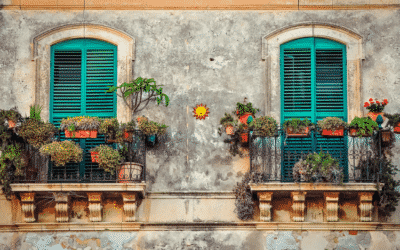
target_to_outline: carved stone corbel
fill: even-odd
[[[98,222],[102,221],[102,203],[101,205],[102,199],[102,193],[100,192],[88,192],[87,195],[88,195],[89,205],[89,218],[91,222]]]
[[[273,192],[258,192],[257,195],[259,199],[260,218],[260,221],[270,222],[271,220],[271,203]]]
[[[329,222],[334,222],[338,221],[338,210],[339,206],[338,204],[339,196],[339,192],[324,192],[325,202],[326,202],[327,220]]]
[[[373,207],[372,200],[373,196],[373,192],[359,192],[358,195],[359,195],[360,203],[359,207],[360,209],[360,220],[361,222],[365,222],[372,221],[372,215]]]
[[[68,204],[69,194],[64,192],[53,192],[53,193],[56,203],[55,210],[56,208],[56,221],[59,222],[68,222],[69,218],[69,210]]]
[[[35,193],[22,193],[20,194],[21,198],[21,202],[22,204],[21,208],[24,215],[24,221],[27,222],[34,222],[35,220],[34,212],[35,208],[34,199]]]
[[[136,207],[137,193],[133,192],[124,192],[126,193],[121,193],[122,195],[123,200],[124,204],[123,206],[125,218],[126,223],[127,222],[134,222],[135,220],[135,214],[137,206]]]
[[[293,201],[292,210],[293,208],[293,221],[298,222],[302,222],[304,221],[305,205],[305,197],[307,192],[291,192],[291,196]]]

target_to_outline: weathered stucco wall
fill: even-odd
[[[230,156],[228,146],[217,133],[217,126],[224,113],[233,111],[237,101],[242,102],[244,97],[262,110],[258,115],[264,115],[268,101],[266,97],[266,61],[261,60],[262,37],[282,28],[305,22],[333,24],[353,31],[362,36],[365,59],[362,63],[361,70],[362,79],[361,100],[366,100],[370,97],[389,100],[386,112],[396,112],[400,106],[398,85],[400,81],[400,46],[397,42],[400,38],[400,10],[391,10],[307,11],[92,11],[33,11],[1,10],[0,15],[0,80],[0,108],[7,109],[16,105],[23,114],[28,114],[30,104],[35,103],[35,64],[31,54],[33,38],[49,30],[68,24],[86,23],[99,24],[124,32],[135,39],[136,59],[133,64],[134,79],[139,76],[156,79],[157,83],[165,85],[164,90],[171,98],[170,106],[166,107],[153,104],[139,114],[148,116],[152,120],[163,122],[170,126],[166,138],[147,153],[147,178],[150,191],[182,191],[189,190],[230,191],[243,174],[248,171],[249,159]],[[196,120],[192,115],[192,108],[201,103],[206,104],[211,113],[206,120]]]
[[[281,231],[271,232],[249,231],[221,231],[217,232],[205,231],[173,231],[169,232],[157,231],[137,232],[78,232],[72,233],[68,232],[18,233],[0,233],[0,248],[5,250],[12,249],[44,249],[53,250],[60,249],[101,250],[105,249],[120,250],[127,249],[188,250],[201,249],[214,250],[218,249],[229,250],[264,250],[288,249],[292,250],[303,249],[341,249],[345,250],[349,249],[356,250],[367,249],[371,250],[396,249],[400,248],[400,233],[396,231],[307,231]]]

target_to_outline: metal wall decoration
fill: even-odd
[[[209,108],[206,107],[206,105],[201,104],[199,105],[198,105],[194,108],[193,109],[194,117],[196,117],[196,119],[205,119],[205,117],[207,117],[209,113],[210,113]]]

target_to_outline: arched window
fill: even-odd
[[[51,79],[50,92],[50,121],[58,127],[62,118],[80,116],[95,116],[103,118],[112,117],[116,117],[116,94],[104,92],[111,86],[116,86],[117,82],[117,46],[103,41],[92,39],[72,39],[51,46],[51,71],[50,75]],[[86,180],[91,173],[100,176],[105,174],[101,169],[90,169],[90,157],[89,150],[103,142],[105,137],[100,136],[95,139],[75,139],[84,151],[84,160],[79,164],[67,164],[67,176],[64,176],[64,168],[57,169],[56,167],[50,168],[49,175],[49,180],[55,180],[65,177],[74,181],[79,177],[80,180]],[[64,139],[64,133],[62,130],[60,138]]]
[[[293,118],[307,118],[314,123],[326,117],[338,117],[347,122],[347,80],[346,49],[345,45],[328,39],[311,37],[297,39],[280,45],[281,99],[281,122]],[[339,159],[346,177],[348,173],[347,166],[347,141],[346,137],[340,138],[325,138],[316,133],[312,133],[311,137],[307,138],[290,138],[284,139],[282,163],[282,181],[292,181],[292,167],[300,158],[300,156],[310,152],[328,152],[335,158]]]

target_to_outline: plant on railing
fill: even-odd
[[[138,77],[138,78],[128,83],[124,82],[119,86],[113,86],[109,88],[106,92],[110,93],[119,90],[121,91],[122,95],[116,94],[121,97],[122,97],[125,103],[133,114],[137,111],[141,104],[147,101],[143,108],[147,106],[150,100],[155,97],[158,105],[162,102],[165,97],[165,106],[167,107],[169,104],[169,97],[163,93],[162,88],[156,88],[159,86],[165,86],[163,85],[156,85],[156,81],[152,78],[150,79]],[[148,93],[147,99],[142,100],[142,99],[143,92]]]
[[[339,166],[339,161],[331,157],[330,153],[323,153],[322,150],[319,154],[315,152],[307,155],[304,160],[300,159],[293,167],[293,176],[295,181],[314,182],[322,182],[339,183],[343,183],[344,174]]]
[[[398,113],[392,114],[384,113],[384,115],[387,119],[388,117],[388,123],[386,124],[394,128],[395,133],[399,133],[400,131],[400,114]],[[396,129],[397,128],[399,129]]]
[[[238,121],[231,115],[227,113],[225,113],[224,118],[223,116],[220,120],[220,127],[218,128],[218,132],[220,136],[221,136],[224,130],[228,135],[232,135],[235,133],[235,129],[237,129]]]
[[[79,145],[72,141],[66,141],[58,142],[60,141],[56,141],[51,143],[43,145],[39,150],[41,154],[50,156],[52,161],[54,162],[57,167],[61,166],[65,166],[65,164],[69,162],[73,162],[78,163],[82,161],[82,156],[83,152]]]
[[[21,125],[18,130],[18,134],[31,145],[36,148],[39,148],[45,144],[49,143],[51,140],[53,136],[57,131],[56,127],[51,123],[41,121],[34,118],[27,118]]]
[[[369,117],[364,117],[358,118],[360,117],[355,117],[348,126],[350,130],[350,135],[354,136],[356,135],[360,137],[365,136],[369,136],[373,134],[373,131],[378,129],[378,124]]]
[[[340,129],[340,127],[345,128],[347,127],[347,124],[341,118],[335,117],[327,117],[317,122],[319,128],[328,130],[332,130],[334,131]]]
[[[80,116],[78,117],[73,117],[63,118],[61,122],[61,127],[60,125],[61,130],[66,130],[72,132],[72,131],[83,130],[98,130],[100,126],[101,122],[99,118],[98,117]]]
[[[385,99],[381,102],[379,102],[376,98],[374,103],[373,98],[370,98],[369,101],[364,103],[364,107],[368,109],[371,112],[382,112],[387,104],[388,104],[388,100],[386,99]]]
[[[118,118],[106,118],[101,120],[101,123],[99,127],[99,134],[103,134],[107,136],[109,140],[117,140],[121,138],[122,138],[122,133],[120,130],[120,125],[117,119]]]
[[[91,149],[90,152],[98,152],[98,163],[100,168],[104,169],[104,171],[109,172],[113,175],[116,169],[121,163],[122,157],[117,150],[105,145],[100,145],[96,147]]]
[[[150,121],[146,118],[141,117],[139,120],[138,124],[139,130],[141,130],[146,137],[147,142],[151,144],[152,145],[154,145],[156,141],[156,137],[159,136],[164,135],[168,126],[152,121]]]
[[[232,112],[238,116],[241,116],[245,114],[246,113],[250,113],[254,115],[256,112],[261,111],[257,108],[253,108],[252,105],[252,103],[250,102],[246,104],[245,104],[238,102],[237,103],[236,111]]]
[[[270,136],[274,136],[274,135],[278,128],[276,120],[273,118],[268,116],[264,116],[255,119],[249,124],[249,128],[254,130],[253,131],[254,135],[263,136],[263,137]]]
[[[304,133],[308,127],[312,126],[313,125],[309,119],[308,121],[308,118],[303,119],[295,118],[294,118],[286,120],[283,124],[283,128],[288,132],[296,134],[299,133]]]

